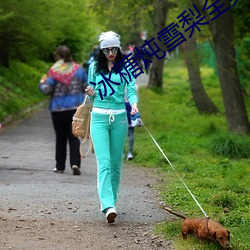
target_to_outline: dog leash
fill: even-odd
[[[198,206],[203,213],[205,217],[209,218],[209,217],[203,209],[197,200],[188,187],[180,176],[175,168],[163,151],[150,132],[142,121],[141,118],[139,118],[141,122],[150,136],[153,141],[156,145],[164,157],[175,172],[187,190]]]

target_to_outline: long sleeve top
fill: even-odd
[[[121,78],[121,74],[113,72],[103,75],[95,73],[95,61],[89,66],[88,77],[88,84],[94,88],[96,94],[94,98],[90,98],[93,100],[93,107],[118,110],[119,109],[125,109],[124,93],[126,88],[127,97],[131,105],[138,102],[135,80],[133,76],[129,77],[124,67],[121,72],[123,76],[126,80]]]

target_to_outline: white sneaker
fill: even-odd
[[[108,208],[106,212],[106,216],[108,223],[114,223],[115,221],[116,215],[117,217],[117,213],[116,209],[111,207],[112,208]]]
[[[128,152],[127,156],[127,160],[132,160],[133,158],[133,154],[130,152]]]
[[[73,173],[73,175],[81,175],[81,173],[80,169],[77,165],[73,165],[72,167]]]
[[[64,173],[64,171],[62,170],[57,170],[57,168],[55,168],[52,170],[56,173]]]

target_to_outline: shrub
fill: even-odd
[[[217,155],[234,159],[245,158],[249,158],[250,154],[250,149],[249,142],[247,142],[247,138],[242,138],[238,136],[234,135],[229,135],[223,136],[223,135],[213,139],[211,145],[211,150],[213,154]]]

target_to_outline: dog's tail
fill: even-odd
[[[162,206],[162,208],[172,214],[185,220],[187,217],[185,215],[177,213],[178,212],[175,212],[168,208],[164,206]]]

